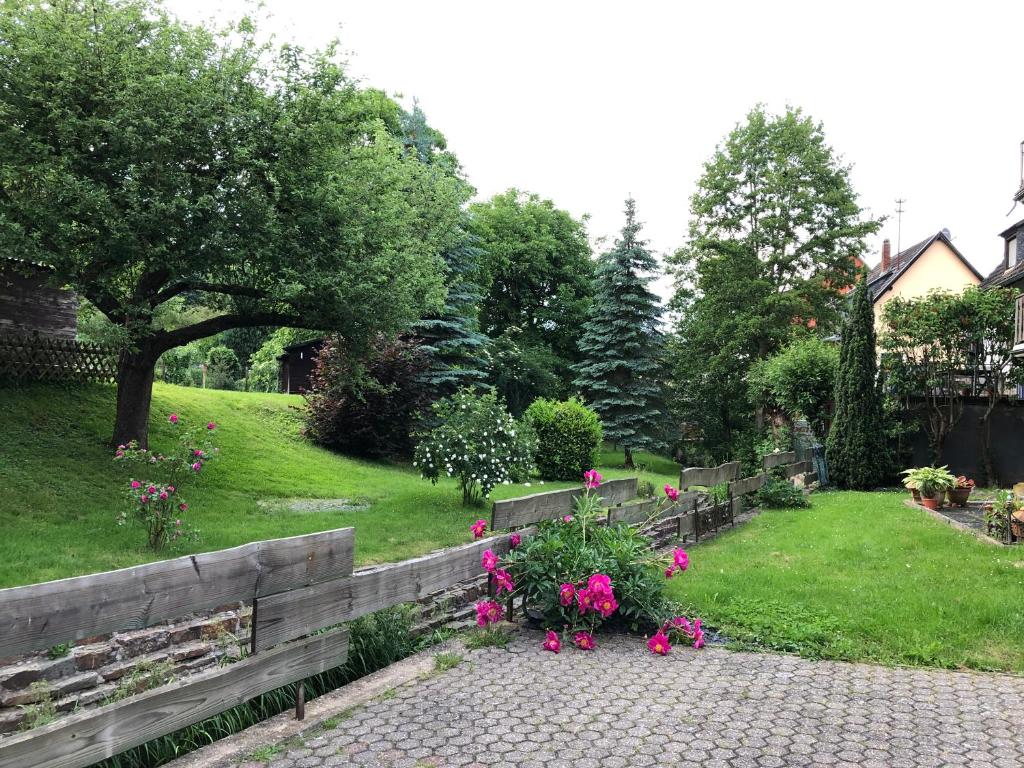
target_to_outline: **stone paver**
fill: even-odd
[[[809,661],[787,656],[676,648],[668,657],[654,657],[639,638],[603,636],[597,651],[589,654],[564,647],[558,656],[540,650],[541,634],[524,630],[504,649],[467,650],[463,663],[444,673],[400,688],[392,695],[360,708],[331,729],[310,733],[301,746],[279,753],[270,762],[271,768],[325,768],[329,766],[548,768],[691,766],[735,768],[784,766],[890,768],[957,766],[1016,768],[1024,764],[1024,678],[999,675],[885,668],[869,665]]]

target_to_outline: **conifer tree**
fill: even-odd
[[[582,361],[574,367],[577,375],[574,383],[601,418],[605,438],[625,448],[625,467],[633,468],[633,450],[659,448],[663,414],[663,396],[660,378],[663,335],[659,325],[662,310],[657,297],[648,287],[659,265],[638,235],[642,225],[636,221],[636,202],[630,197],[626,202],[626,223],[613,248],[601,255],[596,272],[595,295],[579,346]]]
[[[414,325],[413,332],[422,342],[421,350],[428,355],[428,367],[422,377],[431,389],[433,400],[451,396],[461,388],[480,384],[486,375],[482,365],[482,355],[488,338],[479,331],[478,308],[483,295],[479,285],[480,261],[484,252],[478,245],[480,239],[469,231],[468,215],[464,214],[458,244],[442,254],[445,261],[447,296],[443,310],[438,314],[427,316]],[[448,151],[444,136],[429,125],[418,101],[414,100],[413,109],[402,114],[401,123],[407,152],[414,153],[422,163],[436,167],[441,172],[459,174],[457,159]]]
[[[851,310],[843,325],[840,363],[835,392],[835,413],[826,442],[826,455],[830,480],[841,489],[874,489],[883,483],[888,467],[888,452],[885,437],[882,397],[877,376],[876,337],[873,311],[866,284],[862,280],[853,294]]]

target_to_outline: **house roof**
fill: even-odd
[[[1019,263],[1009,270],[1004,267],[1004,262],[1000,262],[996,267],[981,284],[981,288],[1003,287],[1024,281],[1024,262]],[[1007,239],[1019,232],[1024,225],[1024,218],[1000,233],[1000,237]]]
[[[959,251],[944,230],[936,233],[928,238],[905,249],[892,258],[889,270],[883,272],[881,263],[868,272],[867,283],[873,301],[877,301],[879,297],[891,288],[906,271],[935,241],[942,241],[966,267],[981,281],[983,277],[977,270]]]

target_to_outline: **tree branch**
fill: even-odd
[[[153,349],[158,355],[168,350],[218,333],[232,328],[270,326],[310,327],[309,320],[298,316],[275,312],[257,312],[249,314],[226,314],[207,319],[194,324],[173,330],[160,332],[154,336]]]
[[[201,291],[226,295],[262,299],[267,297],[267,292],[244,286],[196,281],[185,281],[168,287],[150,297],[150,306],[154,307],[180,294],[191,291]]]

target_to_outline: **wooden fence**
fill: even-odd
[[[354,530],[350,528],[263,542],[97,574],[0,590],[0,657],[11,656],[114,631],[147,627],[161,621],[238,602],[253,604],[250,654],[239,662],[198,674],[115,703],[74,713],[47,725],[0,740],[0,768],[84,768],[96,762],[215,715],[256,696],[343,664],[347,654],[347,630],[340,625],[373,611],[415,600],[482,575],[481,555],[488,548],[501,555],[509,551],[509,532],[413,559],[354,571]],[[554,492],[494,503],[493,520],[503,528],[526,526],[569,513],[578,490]],[[640,522],[655,509],[652,499],[627,503],[637,495],[637,478],[607,481],[598,488],[609,508],[609,521]],[[669,511],[683,514],[681,504]]]
[[[112,382],[116,380],[120,350],[114,347],[66,339],[3,331],[0,335],[0,380],[58,382]]]

